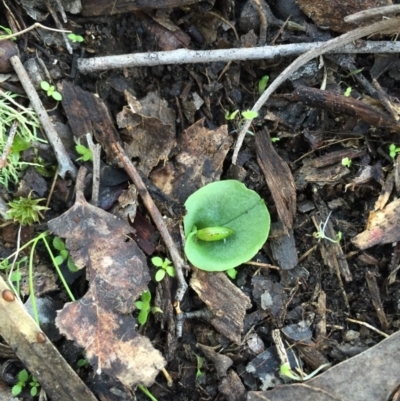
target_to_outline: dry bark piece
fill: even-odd
[[[68,122],[75,138],[80,138],[88,133],[93,133],[97,141],[101,143],[103,148],[106,153],[108,160],[113,160],[114,156],[109,144],[120,140],[108,109],[102,100],[91,93],[87,92],[67,81],[63,81],[62,83],[57,85],[57,89],[63,95],[62,102],[63,108],[67,116]],[[102,138],[107,138],[106,141],[99,140]]]
[[[19,301],[9,302],[0,297],[0,334],[9,345],[30,372],[34,372],[35,376],[48,395],[52,400],[59,401],[69,401],[72,399],[78,401],[95,401],[96,399],[91,392],[63,358],[50,341],[42,342],[43,338],[43,334],[30,315]],[[2,294],[9,288],[0,276],[0,290]]]
[[[400,368],[400,360],[397,356],[400,351],[400,333],[399,331],[368,350],[337,365],[307,382],[299,384],[290,384],[277,387],[271,391],[261,392],[248,392],[247,401],[290,401],[294,400],[315,401],[387,401],[389,397],[398,387],[398,372]]]
[[[366,150],[364,149],[361,150],[357,149],[343,149],[336,151],[330,152],[322,156],[316,158],[312,160],[310,164],[312,167],[319,168],[334,164],[342,161],[343,158],[350,158],[348,159],[360,158],[366,154]]]
[[[212,314],[210,322],[219,332],[232,341],[238,344],[241,342],[241,334],[243,330],[244,319],[246,312],[251,306],[250,299],[237,287],[229,280],[225,273],[210,273],[203,271],[194,268],[194,272],[191,279],[190,284],[191,288],[197,293],[201,300],[205,303]]]
[[[226,124],[214,130],[204,127],[204,119],[201,119],[183,132],[178,140],[179,152],[172,160],[168,162],[161,168],[154,171],[150,177],[154,184],[172,198],[184,203],[188,197],[198,189],[209,183],[219,180],[222,171],[223,163],[232,143],[232,138],[228,133]]]
[[[383,210],[375,212],[370,212],[370,214],[366,230],[354,237],[351,241],[358,248],[363,250],[371,247],[375,245],[396,242],[400,240],[400,198],[388,204]]]
[[[127,135],[124,135],[124,148],[127,155],[132,158],[139,158],[139,168],[147,176],[154,167],[158,164],[160,160],[166,160],[172,149],[176,144],[175,137],[175,117],[174,113],[168,106],[167,102],[159,97],[155,92],[148,93],[145,98],[138,102],[134,99],[126,92],[128,99],[129,107],[125,106],[121,112],[117,114],[117,123],[119,128],[127,130]]]
[[[288,270],[292,269],[297,266],[298,262],[297,253],[296,247],[294,239],[294,233],[292,229],[285,233],[281,222],[271,224],[271,231],[269,235],[269,242],[274,259],[276,260],[279,267],[284,270]]]
[[[397,122],[390,115],[383,112],[362,101],[355,99],[350,96],[348,97],[330,92],[313,88],[304,87],[300,87],[291,94],[280,96],[292,102],[301,102],[306,105],[326,109],[335,113],[351,115],[366,122],[375,127],[386,128],[395,133],[400,133],[400,127]]]
[[[134,308],[134,302],[147,288],[147,284],[150,278],[145,256],[129,235],[133,230],[127,222],[87,203],[81,191],[84,173],[80,175],[77,185],[77,195],[75,205],[61,216],[48,222],[50,231],[66,239],[65,243],[75,264],[80,268],[87,266],[90,278],[89,290],[81,300],[66,305],[58,314],[56,322],[62,333],[85,348],[87,358],[98,373],[103,372],[118,379],[127,386],[142,384],[148,386],[152,384],[158,372],[166,363],[159,351],[155,350],[147,338],[139,335],[134,331],[135,321],[130,314]]]
[[[233,360],[227,356],[219,353],[215,352],[213,348],[200,344],[195,345],[201,350],[206,358],[207,359],[213,362],[218,376],[220,378],[227,376],[227,370],[233,365]]]
[[[393,4],[391,0],[350,0],[344,2],[340,0],[332,0],[328,2],[321,0],[314,1],[306,0],[298,0],[297,3],[304,13],[314,21],[318,26],[327,27],[337,32],[346,32],[360,26],[372,23],[374,21],[369,21],[363,24],[347,23],[343,20],[347,16],[371,8],[380,7]]]
[[[113,2],[108,1],[110,0],[84,0],[82,6],[82,16],[99,16],[104,15],[108,16],[123,13],[128,13],[134,11],[149,9],[180,7],[200,2],[201,0],[145,0],[147,1],[139,0],[128,0]]]
[[[218,386],[218,390],[225,396],[227,401],[244,401],[246,394],[246,390],[238,374],[233,370],[229,370],[227,377],[222,380],[220,385]]]
[[[371,295],[372,301],[374,307],[380,322],[383,330],[387,330],[389,327],[389,323],[387,319],[381,298],[379,288],[376,279],[376,277],[373,272],[367,270],[366,275],[366,281]]]
[[[265,129],[255,135],[255,140],[257,151],[257,159],[266,179],[267,184],[270,190],[275,203],[280,221],[283,223],[285,230],[291,230],[294,218],[296,214],[296,190],[294,180],[289,167],[286,162],[282,160],[275,150],[270,139],[268,131]]]

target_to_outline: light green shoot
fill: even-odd
[[[91,149],[85,146],[80,143],[80,137],[78,140],[74,139],[76,143],[75,149],[79,155],[81,155],[82,156],[78,158],[77,161],[82,161],[86,162],[89,161],[93,161],[93,155]]]
[[[230,111],[226,111],[225,115],[225,119],[229,121],[230,120],[234,120],[239,111],[240,110],[235,110],[234,112],[230,113],[228,112]]]
[[[400,151],[400,147],[396,147],[396,145],[392,143],[389,147],[389,153],[390,157],[394,160],[396,156]]]
[[[12,31],[11,29],[0,25],[0,31],[4,31],[6,34],[7,35],[0,34],[0,40],[4,37],[6,37],[12,35]],[[14,41],[17,39],[14,37],[13,37],[10,39]]]
[[[363,71],[363,68],[359,68],[361,69],[356,69],[352,71],[348,72],[350,73],[345,76],[346,78],[358,74]]]
[[[143,292],[139,301],[136,301],[135,304],[136,308],[140,310],[138,317],[138,321],[141,326],[143,326],[147,321],[149,313],[163,313],[161,309],[157,307],[151,307],[150,305],[151,299],[151,295],[150,291],[146,290],[148,291]]]
[[[67,261],[67,265],[70,271],[74,272],[78,271],[78,268],[74,263],[68,251],[65,246],[65,244],[59,237],[55,237],[53,240],[53,247],[60,253],[55,257],[55,261],[59,267],[65,260]]]
[[[171,265],[171,261],[167,258],[163,259],[159,257],[153,257],[151,260],[154,266],[155,266],[159,269],[157,272],[155,276],[155,280],[158,282],[163,280],[166,274],[167,274],[171,277],[175,277],[175,270],[173,266]]]
[[[270,78],[267,74],[260,79],[260,80],[258,84],[258,90],[260,96],[265,90],[268,84]]]
[[[346,167],[350,168],[352,164],[352,160],[350,158],[346,157],[342,159],[341,164]]]
[[[48,97],[52,97],[53,99],[57,101],[61,101],[62,99],[62,95],[57,91],[56,90],[54,85],[50,85],[47,81],[43,81],[40,83],[41,89],[45,91]]]
[[[21,225],[31,225],[35,222],[39,222],[39,218],[41,210],[47,210],[48,208],[44,206],[38,205],[41,201],[45,200],[44,198],[38,199],[32,199],[32,192],[26,197],[20,197],[20,199],[7,203],[10,207],[9,211],[7,212],[7,216],[17,222]]]
[[[332,210],[328,215],[326,220],[323,224],[323,222],[320,222],[319,227],[319,231],[313,233],[313,236],[319,240],[324,239],[325,239],[333,243],[339,243],[342,238],[342,234],[340,231],[335,235],[337,236],[336,240],[333,239],[327,236],[326,236],[325,232]]]
[[[291,368],[289,363],[285,363],[280,366],[280,374],[282,377],[291,379],[297,381],[305,381],[310,379],[313,377],[320,371],[326,367],[330,366],[330,364],[329,363],[321,365],[315,370],[311,373],[307,375],[304,375],[304,371],[297,369],[299,372],[299,374],[295,373]]]
[[[244,120],[250,120],[255,118],[258,117],[258,112],[249,110],[248,110],[241,112],[243,119]]]
[[[196,379],[199,379],[203,374],[203,372],[201,370],[203,366],[204,362],[204,358],[196,354],[195,354],[197,362],[196,371]]]
[[[280,138],[278,137],[271,137],[271,142],[273,143],[281,141],[280,140]]]
[[[73,34],[75,33],[71,33],[66,36],[74,43],[78,42],[79,43],[84,41],[84,39],[81,35]]]
[[[139,389],[152,401],[158,401],[146,387],[142,385],[138,385],[138,389]]]
[[[346,91],[345,89],[344,95],[345,97],[349,97],[352,91],[352,88],[351,87],[347,87]]]
[[[30,375],[26,369],[22,369],[18,374],[18,381],[12,388],[12,395],[16,396],[20,394],[30,379],[31,380],[29,384],[31,388],[30,390],[30,394],[33,398],[34,397],[36,396],[40,387],[40,385],[37,380],[34,376]]]
[[[236,277],[238,272],[237,272],[236,268],[234,268],[226,270],[226,274],[232,279],[234,280]]]

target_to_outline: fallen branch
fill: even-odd
[[[285,57],[296,56],[319,48],[329,42],[317,42],[313,43],[305,43],[249,48],[239,48],[199,51],[194,50],[180,49],[172,51],[151,52],[113,56],[97,57],[86,59],[78,59],[77,63],[79,71],[84,74],[103,70],[141,66],[151,66],[173,64],[206,63],[210,62],[270,59],[281,57]],[[381,41],[377,42],[365,41],[356,45],[351,44],[343,45],[340,44],[335,48],[324,52],[326,53],[400,53],[400,42]]]
[[[336,38],[330,40],[300,56],[285,69],[270,85],[260,97],[251,110],[257,112],[258,112],[268,99],[271,94],[287,79],[297,70],[311,60],[323,54],[337,50],[337,49],[363,37],[381,32],[396,31],[399,29],[400,21],[396,18],[380,21],[365,27],[355,29]],[[232,158],[232,163],[236,164],[238,154],[246,134],[253,120],[253,118],[245,121],[239,134]],[[385,52],[381,50],[379,53]]]

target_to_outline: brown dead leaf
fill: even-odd
[[[184,203],[188,197],[198,189],[211,182],[219,180],[222,171],[223,163],[232,143],[232,138],[229,136],[226,124],[214,130],[204,127],[204,118],[194,124],[182,133],[178,145],[181,150],[174,159],[152,173],[150,177],[154,184],[164,192],[180,202]]]
[[[123,383],[128,386],[140,384],[151,385],[160,369],[165,365],[165,361],[159,352],[152,347],[148,339],[134,332],[135,321],[130,314],[134,308],[134,302],[147,288],[147,284],[150,278],[145,256],[129,235],[133,230],[127,222],[87,203],[77,185],[77,198],[74,206],[61,216],[48,223],[51,232],[66,239],[66,247],[78,268],[88,267],[90,287],[86,295],[78,301],[68,304],[58,313],[57,324],[63,334],[68,338],[74,340],[85,349],[87,358],[96,370],[118,378]]]
[[[176,145],[175,138],[175,119],[174,112],[168,108],[166,100],[160,99],[155,92],[150,92],[147,96],[138,103],[137,101],[126,94],[129,103],[129,107],[124,107],[122,111],[117,115],[117,123],[119,128],[123,128],[127,131],[128,136],[124,135],[124,148],[128,156],[132,158],[135,157],[140,159],[139,167],[146,176],[158,164],[160,160],[167,160],[169,154],[172,148]]]
[[[332,30],[338,32],[346,32],[360,26],[364,26],[361,24],[350,24],[344,22],[344,17],[365,10],[372,8],[384,6],[393,4],[391,0],[350,0],[346,1],[338,0],[332,0],[328,1],[322,0],[297,0],[297,3],[304,13],[314,21],[318,25],[322,27],[328,27]],[[372,23],[370,20],[363,25]]]
[[[398,386],[398,372],[400,368],[400,361],[398,357],[400,350],[400,333],[398,332],[364,352],[332,367],[322,374],[304,383],[295,383],[279,386],[270,391],[260,392],[248,392],[247,401],[290,401],[294,400],[311,401],[387,401]]]
[[[353,238],[352,243],[360,249],[364,250],[375,245],[396,242],[400,240],[400,198],[388,204],[383,210],[373,212],[369,219],[367,229]]]

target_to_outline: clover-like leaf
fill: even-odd
[[[184,219],[184,227],[186,239],[185,253],[189,261],[197,268],[207,271],[224,271],[235,267],[249,260],[255,255],[265,242],[268,236],[270,227],[270,216],[263,199],[254,191],[247,188],[237,180],[227,180],[209,184],[197,191],[188,198],[185,204],[187,210],[187,214]],[[203,241],[197,237],[197,231],[209,227],[226,227],[234,231],[232,235],[217,241]]]

